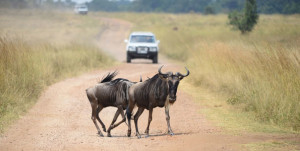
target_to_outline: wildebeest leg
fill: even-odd
[[[106,128],[104,124],[99,117],[99,114],[100,112],[103,108],[104,107],[99,105],[97,109],[97,115],[96,113],[97,116],[96,117],[99,122],[100,123],[102,127],[104,132],[106,132]]]
[[[94,124],[98,131],[98,133],[100,136],[104,136],[103,135],[98,125],[97,124],[96,120],[97,118],[97,106],[95,104],[91,103],[92,109],[92,114],[91,119],[93,120]]]
[[[117,124],[111,125],[112,128],[110,129],[112,129],[118,126],[122,123],[126,121],[125,114],[124,114],[122,106],[119,106],[118,109],[120,111],[120,115],[121,114],[123,119],[119,122]]]
[[[139,107],[137,112],[134,117],[135,126],[136,130],[136,135],[138,138],[142,138],[141,137],[138,130],[138,120],[139,116],[143,113],[144,109],[144,108]]]
[[[128,106],[126,110],[127,117],[128,123],[128,131],[127,136],[130,137],[131,135],[131,117],[133,109],[135,104],[130,102],[129,102]]]
[[[147,129],[146,127],[145,133],[147,134],[147,138],[149,135],[149,127],[152,120],[152,118],[153,108],[150,108],[149,111],[148,124]]]
[[[108,132],[107,136],[110,137],[111,137],[111,136],[110,132],[113,127],[113,125],[116,121],[120,113],[119,107],[118,110],[116,112],[112,122],[110,126],[111,127],[109,127],[107,132]]]
[[[168,127],[168,132],[170,135],[174,135],[174,133],[173,133],[171,128],[170,125],[170,121],[169,110],[169,106],[171,105],[168,104],[166,105],[165,106],[165,111],[166,119]]]

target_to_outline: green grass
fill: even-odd
[[[269,141],[267,142],[259,143],[255,143],[247,144],[243,145],[243,147],[250,151],[263,151],[261,150],[268,151],[280,151],[282,150],[295,151],[299,150],[299,147],[296,146],[299,145],[299,142],[291,141]]]
[[[192,73],[188,79],[189,83],[194,85],[195,88],[202,88],[207,89],[216,94],[220,94],[224,97],[220,101],[221,104],[225,103],[231,106],[229,113],[233,110],[234,114],[247,114],[247,117],[263,124],[272,125],[293,131],[300,131],[300,125],[300,41],[300,19],[299,15],[261,15],[259,19],[258,23],[253,32],[247,35],[242,35],[237,31],[233,31],[229,25],[226,15],[210,15],[206,16],[197,14],[157,14],[153,13],[145,14],[125,13],[119,14],[118,13],[110,15],[132,21],[135,25],[133,30],[151,31],[155,33],[161,42],[161,53],[189,67]],[[212,109],[216,112],[220,111]]]
[[[42,11],[22,10],[0,10],[0,74],[0,132],[4,131],[6,127],[21,115],[27,111],[37,100],[42,91],[48,86],[65,78],[96,69],[100,69],[113,64],[113,60],[102,53],[94,42],[96,35],[102,30],[103,26],[98,17],[92,15],[84,17],[67,12],[56,12],[52,11],[46,12]]]

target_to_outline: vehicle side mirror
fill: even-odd
[[[160,42],[160,40],[155,41],[157,42],[158,45]]]
[[[126,39],[123,41],[126,43],[128,43],[128,40]]]

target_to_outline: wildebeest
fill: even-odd
[[[138,110],[134,117],[137,138],[141,137],[138,130],[138,119],[145,109],[149,110],[148,125],[145,132],[149,137],[149,127],[152,120],[152,116],[153,108],[158,107],[165,107],[165,111],[166,119],[168,127],[168,132],[170,135],[174,135],[170,126],[169,106],[176,101],[176,94],[179,83],[182,79],[190,74],[189,70],[186,68],[187,73],[184,75],[178,72],[174,74],[172,72],[162,73],[161,70],[163,66],[158,69],[158,73],[151,78],[143,82],[137,83],[131,86],[129,90],[129,102],[128,107],[126,111],[128,122],[128,138],[131,134],[131,123],[130,125],[131,118],[131,114],[134,107],[136,105],[138,106]]]
[[[110,131],[122,123],[126,121],[126,118],[123,111],[127,108],[129,96],[128,97],[128,93],[129,87],[134,83],[126,79],[120,78],[113,80],[113,79],[117,74],[116,70],[115,72],[109,74],[101,80],[98,84],[93,87],[86,89],[86,93],[91,105],[92,109],[92,114],[91,118],[93,121],[97,129],[100,136],[104,136],[103,135],[97,124],[96,119],[97,119],[102,126],[104,132],[106,132],[106,129],[104,124],[99,117],[99,112],[104,108],[110,106],[117,107],[118,109],[116,112],[112,122],[110,126],[107,131],[107,136],[111,137]],[[114,124],[118,118],[119,114],[121,114],[123,118],[119,123],[115,124]]]

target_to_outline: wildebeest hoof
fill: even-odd
[[[104,137],[104,135],[100,132],[98,132],[98,134],[100,137]]]
[[[174,134],[172,131],[168,130],[169,135],[173,136]]]
[[[144,137],[147,138],[149,137],[149,134],[148,134]]]
[[[136,134],[137,138],[140,139],[141,137],[141,135],[140,134]]]
[[[128,130],[127,136],[130,137],[131,135],[131,130]]]
[[[149,130],[146,129],[145,132],[145,134],[149,134]]]
[[[108,132],[107,137],[111,137],[111,134],[109,133]]]

